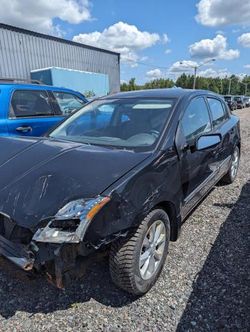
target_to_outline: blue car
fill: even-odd
[[[81,108],[87,103],[87,99],[80,93],[69,89],[55,87],[37,84],[27,84],[4,81],[0,81],[0,136],[14,136],[18,135],[27,136],[40,136],[47,132],[51,128],[61,121],[72,112]]]

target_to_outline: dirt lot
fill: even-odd
[[[0,259],[0,331],[139,331],[250,331],[250,308],[249,251],[250,190],[250,108],[234,112],[240,116],[243,142],[241,166],[238,177],[233,185],[215,188],[205,200],[184,224],[182,234],[178,242],[171,244],[170,251],[166,266],[156,286],[144,297],[135,299],[118,290],[112,285],[105,262],[93,266],[86,277],[65,291],[59,291],[42,279],[31,280],[28,282],[19,276],[13,277],[8,271],[2,270],[6,263]]]

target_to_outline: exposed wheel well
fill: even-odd
[[[179,216],[177,216],[175,205],[171,202],[167,201],[163,201],[156,205],[154,208],[160,208],[164,210],[167,213],[170,220],[171,228],[170,240],[172,241],[176,241],[178,238],[180,231],[180,229],[181,221]]]
[[[237,147],[239,148],[240,154],[241,152],[241,144],[242,143],[238,142]]]

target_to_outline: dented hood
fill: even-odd
[[[44,138],[0,138],[0,211],[8,215],[19,225],[30,229],[35,230],[42,219],[55,215],[59,209],[65,205],[69,201],[80,198],[90,198],[95,197],[100,194],[113,183],[145,159],[149,153],[136,153],[131,151],[112,149]]]

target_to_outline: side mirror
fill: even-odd
[[[201,151],[207,149],[212,148],[216,146],[220,143],[222,139],[220,134],[211,134],[209,135],[203,135],[198,138],[196,144],[196,149],[197,151]]]

